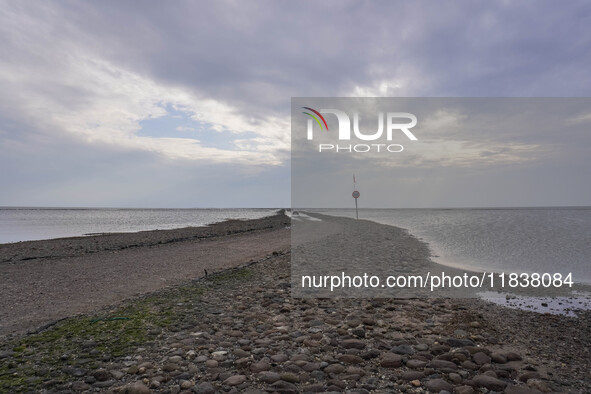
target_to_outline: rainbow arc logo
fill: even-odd
[[[317,122],[321,129],[321,130],[325,128],[328,132],[328,128],[327,123],[325,119],[321,114],[321,113],[312,108],[308,107],[302,107],[302,108],[310,111],[317,115],[317,116],[314,115],[308,112],[301,112],[311,117]],[[321,119],[324,124],[324,128],[320,120]]]

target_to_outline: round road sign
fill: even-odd
[[[360,195],[359,191],[354,191],[352,194],[353,198],[357,199],[358,197],[359,199]]]

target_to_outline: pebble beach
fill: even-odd
[[[5,283],[7,273],[13,272],[12,286],[27,288],[26,281],[18,282],[18,273],[32,272],[31,263],[70,267],[92,259],[105,262],[101,268],[112,281],[121,257],[133,261],[151,260],[151,264],[128,270],[117,287],[105,280],[103,291],[112,296],[82,302],[76,297],[69,297],[76,314],[50,307],[35,319],[24,319],[21,314],[34,308],[40,296],[22,290],[12,309],[7,301],[1,302],[3,336],[0,342],[0,391],[60,393],[95,392],[122,393],[298,393],[303,392],[410,393],[490,393],[591,392],[591,314],[582,310],[575,317],[511,309],[478,299],[400,299],[292,298],[291,290],[289,219],[281,213],[273,217],[251,221],[231,221],[205,228],[90,237],[34,242],[0,246],[0,265]],[[177,262],[182,275],[166,275],[167,280],[136,287],[131,283],[153,276],[159,260]],[[177,268],[170,264],[155,275],[159,277]],[[109,286],[128,289],[114,295]],[[408,260],[404,247],[400,257]]]

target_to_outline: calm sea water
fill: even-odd
[[[428,242],[435,256],[434,260],[440,263],[466,269],[513,272],[558,272],[565,273],[572,272],[574,281],[591,284],[591,207],[555,208],[461,209],[366,209],[360,210],[360,218],[407,229],[414,235]],[[356,211],[352,210],[323,210],[318,212],[339,216],[354,217]]]
[[[180,228],[190,226],[203,226],[228,219],[254,219],[272,215],[277,212],[277,209],[132,209],[58,208],[0,208],[0,243],[56,238],[106,232],[133,232],[147,230]]]

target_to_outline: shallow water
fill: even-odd
[[[0,208],[0,243],[56,238],[108,232],[132,232],[148,230],[181,228],[191,226],[203,226],[228,219],[254,219],[273,215],[278,209],[124,209],[94,208]]]
[[[436,262],[455,267],[480,271],[515,272],[561,273],[565,275],[571,272],[574,282],[591,284],[591,207],[569,207],[567,208],[504,208],[482,209],[360,209],[359,214],[360,218],[408,229],[411,233],[429,243]],[[354,217],[356,210],[331,209],[315,211],[338,216]]]

